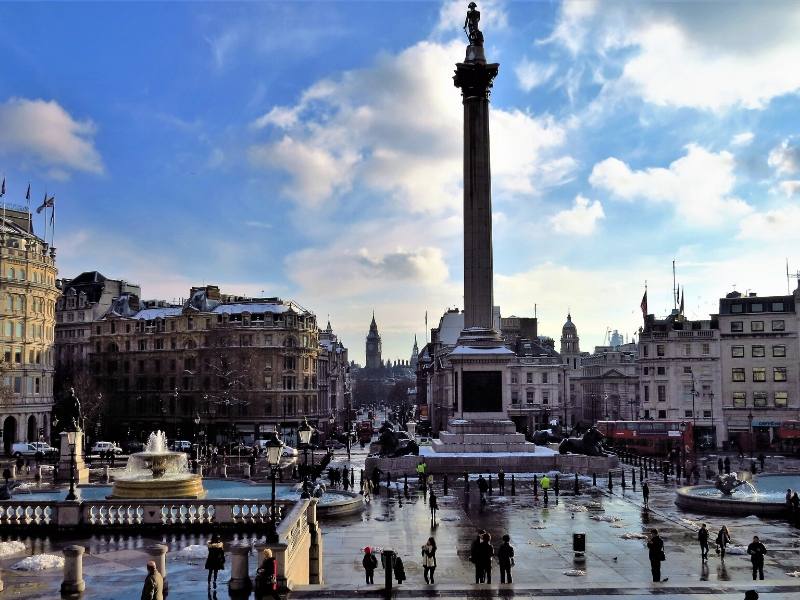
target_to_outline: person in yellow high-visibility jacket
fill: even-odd
[[[424,485],[426,480],[426,472],[427,466],[424,460],[418,464],[416,468],[420,486]]]
[[[545,473],[541,480],[541,486],[543,490],[544,498],[544,502],[547,503],[548,501],[548,491],[550,487],[550,482],[549,478]]]

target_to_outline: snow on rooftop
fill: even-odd
[[[145,320],[151,320],[159,318],[163,318],[182,315],[182,307],[160,307],[156,308],[151,308],[140,310],[131,318]]]
[[[289,305],[278,303],[234,303],[232,304],[222,304],[213,309],[214,313],[238,314],[246,312],[253,313],[266,313],[281,314],[287,312],[293,308]]]

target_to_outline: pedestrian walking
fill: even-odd
[[[754,536],[752,542],[748,545],[747,552],[751,557],[752,571],[752,579],[756,580],[757,573],[760,580],[764,580],[764,573],[763,569],[764,565],[764,557],[767,551],[764,545],[759,540],[758,536]]]
[[[497,477],[498,477],[498,481],[499,493],[503,496],[505,493],[505,487],[504,489],[505,481],[505,475],[504,471],[502,467],[500,467]]]
[[[717,463],[718,469],[718,473],[719,475],[723,474],[723,467],[724,469],[723,459],[720,457],[719,456]]]
[[[798,493],[799,492],[795,491],[792,496],[791,501],[792,510],[795,514],[800,513],[800,497],[798,497]]]
[[[274,600],[279,600],[280,597],[277,591],[277,561],[273,556],[272,549],[266,548],[262,552],[262,562],[256,573],[255,584],[255,600],[262,600],[267,597],[271,597]]]
[[[163,578],[156,568],[156,563],[150,560],[147,564],[147,570],[148,574],[145,580],[141,594],[141,600],[164,600],[163,591]]]
[[[473,564],[475,568],[475,584],[482,583],[484,575],[482,569],[482,564],[480,560],[480,545],[482,542],[482,536],[486,532],[482,529],[478,531],[476,539],[471,544],[469,559]]]
[[[649,508],[649,497],[650,491],[648,483],[645,481],[642,485],[642,489],[643,503],[645,508]]]
[[[373,484],[371,480],[365,478],[362,482],[362,491],[365,502],[371,503],[372,496]]]
[[[725,557],[726,546],[731,543],[731,539],[726,525],[723,525],[718,533],[715,541],[717,545],[719,552],[721,556],[721,560],[724,561]]]
[[[432,474],[428,474],[426,482],[426,489],[430,491],[430,493],[433,493],[433,488],[434,478]]]
[[[407,579],[402,559],[399,555],[395,555],[393,566],[395,578],[398,584],[401,584]]]
[[[724,460],[724,473],[730,473],[730,457],[726,456]]]
[[[488,490],[488,483],[481,473],[478,479],[477,483],[480,495],[480,502],[482,505],[487,503],[486,494]]]
[[[766,458],[763,452],[758,455],[758,459],[760,464],[760,469],[762,473],[764,472],[765,468],[765,462]]]
[[[372,476],[373,490],[377,493],[379,493],[379,487],[381,474],[379,468],[375,467],[372,472]]]
[[[436,512],[438,509],[438,502],[437,498],[433,489],[431,488],[429,500],[429,505],[431,516],[431,524],[435,526],[436,520]]]
[[[512,583],[511,569],[514,565],[514,549],[510,544],[510,536],[506,533],[502,538],[503,542],[499,547],[497,551],[498,563],[499,563],[501,584]]]
[[[374,572],[377,567],[378,563],[377,559],[369,546],[364,548],[364,556],[362,560],[362,564],[365,570],[366,580],[366,584],[374,584]]]
[[[541,486],[543,491],[544,499],[545,504],[547,504],[549,499],[548,498],[548,491],[550,487],[550,481],[548,476],[544,473],[541,480]]]
[[[706,563],[708,556],[709,546],[708,542],[709,534],[707,527],[704,522],[698,532],[698,539],[700,544],[701,552],[701,560]]]
[[[436,543],[433,537],[429,537],[425,545],[422,546],[422,562],[425,582],[428,584],[434,584],[434,573],[437,565],[436,562],[436,552],[437,548]]]
[[[492,558],[494,557],[494,549],[491,543],[491,535],[487,532],[482,535],[482,541],[479,547],[479,557],[484,582],[491,585]]]
[[[647,543],[648,555],[651,566],[651,570],[653,582],[658,582],[667,581],[668,578],[661,579],[661,564],[665,559],[664,544],[658,533],[658,529],[653,529]]]
[[[225,560],[223,543],[219,534],[214,534],[209,542],[207,542],[208,553],[205,564],[205,569],[208,570],[208,587],[212,587],[212,575],[213,577],[213,587],[216,588],[218,572],[223,569]]]

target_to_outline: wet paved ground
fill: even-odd
[[[474,483],[467,501],[462,485],[450,487],[450,496],[441,497],[441,481],[436,484],[440,507],[439,522],[432,528],[425,498],[411,487],[408,499],[395,490],[387,500],[385,489],[361,515],[323,524],[326,586],[299,589],[292,598],[355,598],[380,596],[380,586],[364,586],[361,549],[365,546],[394,548],[404,560],[408,581],[394,589],[396,598],[448,597],[453,598],[553,598],[576,597],[595,599],[623,596],[628,600],[658,596],[666,598],[742,598],[746,589],[759,589],[762,599],[790,598],[800,593],[800,579],[785,575],[800,570],[800,531],[778,521],[763,521],[757,518],[731,519],[684,514],[674,506],[674,486],[651,482],[651,511],[641,509],[641,493],[616,487],[612,496],[605,491],[592,495],[551,497],[548,506],[533,497],[529,481],[517,484],[517,497],[492,495],[482,510]],[[127,536],[77,541],[90,550],[85,560],[86,598],[118,600],[137,597],[144,574],[144,547],[155,540]],[[473,566],[467,559],[469,546],[478,527],[489,530],[496,545],[504,532],[510,534],[517,553],[513,586],[474,586]],[[767,580],[753,586],[748,556],[730,554],[724,564],[713,552],[706,568],[700,561],[694,521],[706,521],[713,536],[723,523],[728,524],[735,545],[746,545],[756,533],[769,549],[765,569]],[[175,560],[174,554],[185,545],[203,543],[205,539],[192,536],[168,536],[163,539],[171,548],[168,569],[171,599],[229,598],[226,585],[228,573],[221,573],[218,596],[208,595],[202,561]],[[61,573],[21,575],[7,570],[21,556],[0,560],[7,589],[0,598],[56,598]],[[639,534],[653,527],[659,528],[666,543],[665,583],[651,584],[646,548],[641,539],[623,539],[623,534]],[[420,548],[428,536],[435,536],[438,546],[437,586],[425,586],[420,563]],[[575,562],[572,546],[572,532],[586,532],[587,552],[585,562]],[[39,541],[35,550],[56,552],[68,542]],[[364,453],[357,449],[352,456],[356,473],[363,463]],[[571,569],[585,570],[585,575],[574,577],[564,574]],[[570,512],[572,505],[585,507],[587,512]],[[376,571],[376,581],[383,581],[383,570]],[[500,575],[495,564],[493,579],[498,582]]]

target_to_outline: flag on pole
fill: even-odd
[[[6,192],[5,181],[5,176],[2,180],[2,184],[0,184],[0,197],[2,197],[4,196]]]
[[[31,191],[30,187],[30,183],[29,183],[27,188],[26,197],[26,201],[30,201],[30,191]]]
[[[685,292],[685,288],[681,290],[680,309],[680,314],[684,314],[684,304]]]
[[[52,228],[54,225],[54,214],[55,210],[54,206],[54,202],[51,202],[50,207],[51,205],[51,211],[50,224]],[[54,197],[51,197],[50,200],[54,200]]]
[[[42,210],[45,210],[46,208],[50,208],[54,207],[54,196],[48,197],[46,193],[42,203],[37,209],[35,213],[40,214]]]
[[[640,306],[641,309],[643,314],[643,318],[647,316],[647,290],[645,290]]]

